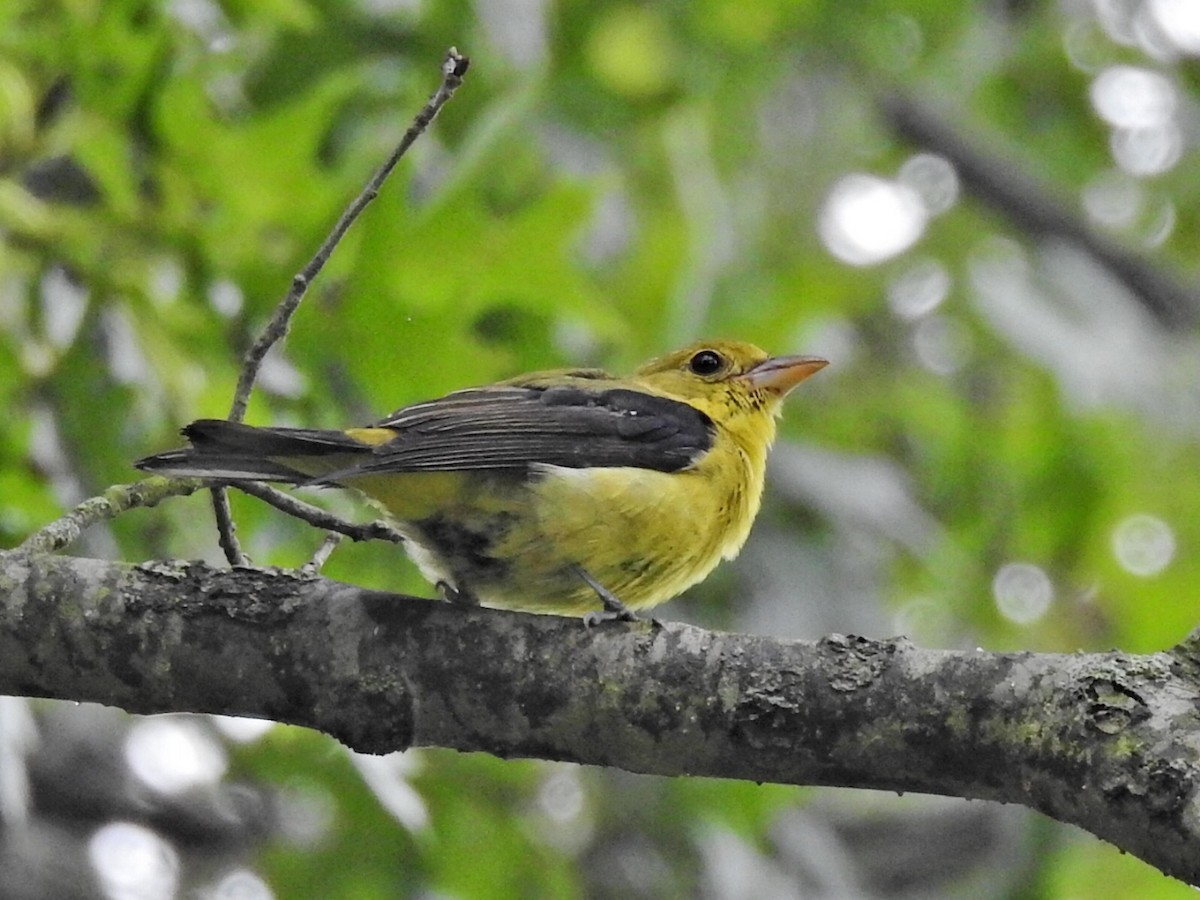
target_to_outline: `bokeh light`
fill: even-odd
[[[1127,229],[1134,225],[1144,205],[1144,191],[1139,181],[1123,171],[1111,170],[1096,176],[1083,188],[1082,197],[1084,209],[1092,220],[1105,227],[1115,229]]]
[[[55,266],[46,273],[40,285],[40,296],[46,340],[53,346],[60,349],[69,346],[74,340],[83,321],[89,300],[88,291],[71,277],[63,267]]]
[[[1146,10],[1152,21],[1177,50],[1190,55],[1200,55],[1200,4],[1195,0],[1148,0]]]
[[[583,850],[594,837],[594,823],[589,813],[584,785],[576,768],[557,767],[549,770],[536,795],[536,806],[540,815],[538,823],[545,839],[554,846],[565,852],[574,854]]]
[[[175,896],[179,873],[179,859],[174,849],[153,831],[140,825],[127,822],[113,822],[103,826],[94,833],[88,843],[89,858],[108,900],[166,900]]]
[[[1118,129],[1113,132],[1110,141],[1110,147],[1114,158],[1121,168],[1132,175],[1146,177],[1164,173],[1174,167],[1182,156],[1183,140],[1178,126],[1171,121],[1160,125],[1131,129]]]
[[[960,188],[957,172],[949,161],[941,156],[929,153],[920,153],[912,157],[901,166],[897,179],[900,184],[910,187],[918,194],[929,215],[937,215],[950,209],[958,199]]]
[[[1101,117],[1110,124],[1118,128],[1137,129],[1157,127],[1171,121],[1176,111],[1177,99],[1175,89],[1166,77],[1149,69],[1125,65],[1116,65],[1104,69],[1093,81],[1090,94],[1093,106]]]
[[[1130,516],[1122,520],[1112,532],[1112,546],[1115,557],[1122,568],[1135,575],[1147,577],[1159,574],[1171,563],[1176,551],[1176,541],[1173,529],[1163,519],[1142,513]]]
[[[1147,68],[1128,65],[1112,65],[1103,69],[1091,83],[1090,97],[1094,110],[1114,129],[1110,142],[1114,159],[1125,172],[1142,177],[1160,174],[1172,168],[1182,156],[1183,138],[1176,117],[1179,105],[1178,90],[1164,74]]]
[[[262,737],[277,724],[269,720],[247,717],[220,715],[212,715],[208,718],[215,725],[222,735],[238,743],[252,743]]]
[[[266,883],[257,874],[245,869],[236,869],[226,874],[210,888],[198,894],[201,900],[273,900],[274,894]]]
[[[404,751],[381,755],[351,753],[351,760],[382,806],[405,828],[412,833],[423,830],[429,826],[429,814],[424,800],[408,779],[418,771],[420,756],[418,752]]]
[[[285,839],[297,847],[313,850],[326,840],[335,826],[338,802],[325,785],[309,780],[297,778],[293,780],[275,796],[279,812],[279,821]]]
[[[218,783],[228,767],[226,754],[212,734],[185,718],[165,716],[147,718],[134,724],[125,739],[124,754],[131,771],[146,785],[164,794],[178,794],[193,788]]]
[[[1042,568],[1026,562],[1014,562],[1003,565],[996,573],[992,585],[995,602],[999,611],[1003,617],[1019,625],[1028,625],[1040,619],[1048,610],[1053,600],[1054,592],[1049,576]]]
[[[819,215],[818,231],[828,251],[842,261],[858,266],[872,265],[896,256],[911,247],[923,234],[929,216],[920,195],[910,186],[864,173],[854,173],[841,178],[829,193]]]
[[[912,337],[914,351],[919,362],[928,370],[938,375],[950,375],[960,370],[970,358],[973,347],[973,339],[970,331],[962,321],[954,317],[943,315],[931,315],[921,320],[914,329]]]
[[[208,287],[207,296],[208,302],[215,311],[224,318],[231,319],[240,313],[244,305],[244,293],[238,284],[230,279],[221,278],[212,282]]]
[[[910,320],[918,319],[934,311],[948,296],[952,284],[950,274],[940,262],[930,259],[920,259],[915,261],[901,274],[890,282],[887,288],[887,297],[891,310],[900,318]]]

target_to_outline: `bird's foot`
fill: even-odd
[[[437,582],[436,587],[441,594],[444,600],[454,605],[467,607],[480,605],[478,598],[467,590],[456,588],[446,581],[442,580]]]
[[[576,569],[581,578],[595,591],[603,605],[603,609],[586,613],[583,618],[584,625],[589,628],[610,621],[638,621],[639,617],[625,606],[618,597],[604,586],[582,567],[577,565]]]

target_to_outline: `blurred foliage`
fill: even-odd
[[[367,420],[409,402],[538,367],[597,363],[623,369],[702,334],[747,338],[773,350],[821,353],[834,363],[791,401],[781,432],[799,462],[774,468],[767,505],[745,556],[662,614],[722,627],[809,638],[830,630],[907,634],[930,647],[1160,650],[1195,626],[1200,568],[1200,418],[1196,334],[1164,329],[1082,249],[1021,232],[966,184],[872,266],[843,262],[825,231],[835,187],[853,172],[900,184],[921,152],[891,131],[877,101],[900,90],[1005,161],[995,176],[1033,175],[1072,216],[1180,280],[1196,274],[1200,197],[1194,146],[1200,83],[1193,44],[1174,43],[1148,2],[916,0],[854,5],[822,0],[423,3],[322,0],[12,0],[0,6],[0,364],[0,539],[8,546],[80,499],[133,476],[129,460],[171,445],[182,422],[227,411],[241,355],[344,206],[390,150],[434,85],[443,51],[454,43],[474,60],[466,84],[339,248],[264,371],[249,420],[330,427]],[[985,805],[678,779],[421,750],[376,766],[318,735],[281,727],[245,744],[213,731],[228,757],[220,790],[253,790],[255,812],[200,833],[168,827],[187,798],[129,800],[133,775],[113,775],[106,802],[87,800],[78,754],[33,766],[36,742],[101,754],[117,772],[130,719],[83,727],[86,708],[9,701],[0,711],[0,768],[34,787],[0,799],[0,897],[100,896],[86,863],[105,820],[141,822],[173,846],[171,890],[248,897],[1177,897],[1186,889],[1091,838],[1028,815]],[[203,496],[133,513],[88,535],[76,551],[135,560],[165,555],[218,557]],[[1170,89],[1170,121],[1138,132],[1098,115],[1097,76],[1121,65],[1152,74]],[[297,566],[318,546],[319,536],[246,498],[233,498],[241,536],[255,562]],[[400,591],[431,593],[391,546],[341,546],[326,570],[332,577]],[[66,858],[81,872],[73,888],[47,874]],[[350,498],[320,498],[347,515],[365,514]],[[229,808],[210,790],[192,808]]]

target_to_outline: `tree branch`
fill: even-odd
[[[833,636],[816,643],[709,632],[682,624],[612,623],[589,631],[572,619],[469,608],[375,592],[315,577],[258,569],[217,570],[197,563],[155,562],[138,565],[12,552],[0,554],[0,693],[96,701],[143,713],[186,711],[258,716],[321,729],[360,751],[383,752],[419,745],[580,762],[664,775],[691,774],[778,782],[924,792],[1019,803],[1085,828],[1191,885],[1200,883],[1200,653],[1191,643],[1159,654],[1004,654],[919,650],[905,641]]]
[[[229,564],[236,567],[245,567],[251,564],[249,557],[242,551],[236,532],[236,525],[225,485],[213,485],[210,490],[211,504],[218,533],[218,542]]]
[[[382,540],[398,543],[404,542],[404,536],[386,521],[378,520],[360,524],[348,522],[322,509],[263,483],[246,481],[232,485],[244,493],[255,497],[285,513],[313,525],[318,528],[343,535],[355,541]]]
[[[109,520],[130,509],[152,507],[168,497],[189,495],[208,485],[200,479],[172,478],[154,476],[129,485],[113,485],[97,496],[88,498],[62,517],[42,527],[28,537],[20,546],[20,550],[32,553],[55,552],[73,543],[85,529],[97,523]]]
[[[1117,278],[1165,328],[1181,330],[1200,326],[1200,294],[1150,260],[1090,228],[1070,205],[1061,200],[1053,189],[1034,178],[1020,163],[991,152],[971,140],[931,109],[911,97],[897,92],[881,97],[880,107],[891,128],[901,137],[946,157],[954,166],[968,191],[1008,217],[1017,227],[1037,236],[1054,236],[1083,248]]]

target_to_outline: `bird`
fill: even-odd
[[[139,459],[134,466],[149,472],[224,482],[265,481],[355,490],[381,508],[404,538],[403,546],[420,571],[449,601],[533,612],[584,616],[585,623],[629,619],[682,593],[741,550],[762,502],[766,462],[784,399],[791,389],[829,363],[815,356],[772,356],[753,344],[729,340],[701,341],[652,360],[624,379],[593,368],[559,369],[527,374],[403,407],[371,425],[340,430],[254,426],[226,420],[199,419],[181,429],[191,446]]]

